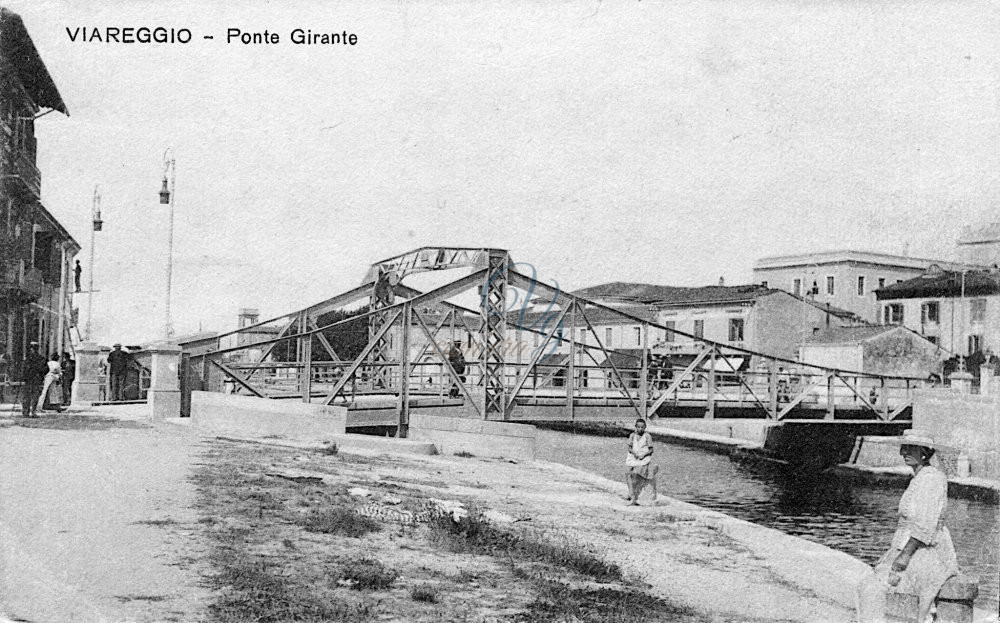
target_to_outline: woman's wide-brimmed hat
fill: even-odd
[[[903,445],[918,446],[938,450],[950,450],[954,448],[936,442],[933,436],[930,432],[916,429],[909,429],[904,431],[902,436],[886,438],[902,446]]]

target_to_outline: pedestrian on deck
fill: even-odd
[[[64,352],[62,356],[61,368],[62,376],[62,383],[63,405],[68,405],[71,403],[72,391],[72,385],[75,379],[75,369],[76,363],[69,352]]]
[[[652,486],[652,500],[655,505],[657,498],[656,476],[658,472],[658,466],[651,463],[653,451],[653,445],[651,436],[646,430],[646,421],[638,418],[635,423],[635,431],[629,435],[627,447],[626,466],[626,481],[628,489],[628,495],[626,499],[630,505],[637,506],[640,493],[648,483]]]
[[[38,401],[41,394],[43,383],[48,371],[46,359],[38,353],[39,346],[37,342],[31,342],[21,367],[22,395],[22,411],[23,417],[37,417]]]
[[[466,362],[459,343],[453,343],[448,354],[448,359],[449,363],[463,385],[466,380],[465,372],[466,368]],[[458,384],[453,382],[449,392],[449,397],[456,398],[460,396],[460,389]]]
[[[121,350],[121,343],[116,343],[107,358],[110,375],[111,397],[111,401],[121,401],[125,399],[125,386],[129,363],[131,358],[128,352]]]
[[[53,409],[58,412],[62,411],[61,405],[62,401],[61,389],[60,384],[61,375],[60,356],[54,352],[47,363],[47,372],[43,379],[43,386],[38,399],[37,409],[43,411],[49,408]]]
[[[955,552],[949,531],[943,522],[947,501],[948,480],[945,474],[930,462],[936,450],[942,448],[930,434],[910,429],[898,440],[901,445],[899,452],[907,466],[913,470],[914,476],[900,500],[898,525],[889,549],[870,573],[859,583],[857,591],[857,611],[859,623],[881,623],[886,621],[885,610],[889,592],[911,594],[918,596],[918,615],[916,621],[924,623],[938,593],[948,578],[959,573]]]

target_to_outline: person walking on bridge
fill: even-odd
[[[22,391],[22,409],[23,417],[37,417],[38,403],[44,380],[48,372],[48,366],[44,357],[38,353],[39,346],[38,342],[30,342],[28,352],[22,363],[21,369]]]
[[[131,358],[129,353],[121,350],[121,343],[116,343],[107,358],[110,371],[111,401],[120,401],[125,400],[125,386],[128,369]]]
[[[626,499],[630,505],[637,506],[640,493],[648,483],[652,485],[652,499],[655,505],[657,498],[656,477],[658,470],[658,466],[651,464],[653,445],[651,436],[646,430],[646,423],[644,419],[637,419],[635,423],[635,431],[629,435],[627,447],[626,466],[626,481],[628,489],[628,495]]]

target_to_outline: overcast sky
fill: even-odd
[[[748,282],[757,256],[848,248],[952,259],[960,227],[1000,220],[1000,5],[988,2],[740,1],[680,2],[447,3],[207,2],[32,2],[5,3],[20,14],[71,112],[68,118],[52,113],[37,122],[44,202],[85,248],[79,259],[87,266],[91,195],[100,183],[105,230],[98,235],[94,327],[97,340],[146,341],[159,335],[163,322],[167,210],[157,203],[165,148],[172,145],[177,161],[173,322],[178,333],[234,327],[237,308],[248,305],[274,316],[357,286],[369,262],[425,245],[501,246],[569,289],[620,279],[674,285]],[[190,29],[195,37],[188,45],[132,45],[71,42],[65,28],[148,25]],[[356,46],[295,46],[288,35],[293,28],[357,34]],[[277,46],[225,44],[229,27],[279,33]]]

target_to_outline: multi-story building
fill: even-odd
[[[695,337],[769,355],[793,359],[807,337],[824,328],[855,324],[860,320],[852,313],[779,290],[757,285],[690,287],[677,287],[615,282],[583,289],[572,293],[658,325],[646,338],[640,323],[606,309],[592,308],[585,311],[593,331],[579,318],[576,322],[576,342],[595,347],[598,339],[605,348],[620,350],[641,349],[644,343],[659,352],[682,356],[697,354],[701,348]]]
[[[68,349],[70,324],[72,316],[69,290],[71,263],[80,246],[43,205],[41,194],[41,174],[36,164],[37,143],[34,134],[35,120],[47,109],[69,114],[60,95],[18,15],[0,7],[0,159],[0,313],[0,351],[13,363],[21,360],[30,341],[39,341],[41,352],[45,354]]]
[[[934,267],[926,273],[916,278],[888,286],[877,293],[881,323],[901,325],[913,330],[952,354],[967,357],[976,352],[1000,351],[1000,270],[948,271]]]
[[[875,292],[881,288],[919,276],[934,264],[948,270],[958,270],[984,268],[978,264],[966,264],[877,253],[846,250],[761,258],[756,261],[754,268],[754,281],[768,287],[781,289],[797,296],[806,296],[821,304],[826,304],[855,313],[867,322],[878,323],[880,309]]]
[[[960,259],[965,262],[991,267],[1000,265],[1000,222],[996,222],[981,228],[966,227],[957,243]]]

